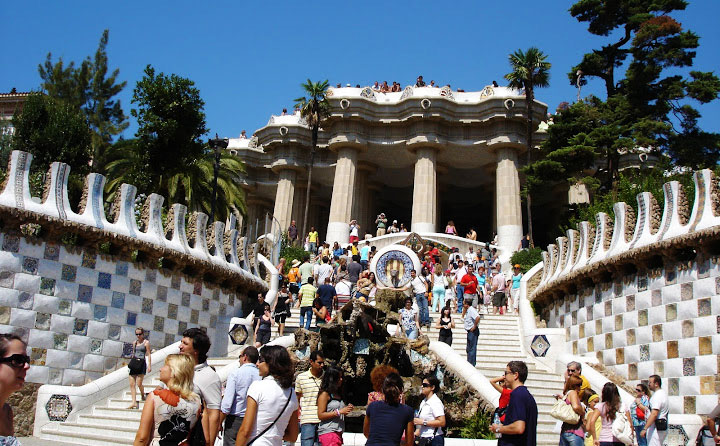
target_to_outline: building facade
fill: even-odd
[[[497,233],[499,246],[515,250],[523,234],[523,215],[521,206],[519,168],[526,150],[525,128],[526,124],[525,99],[521,91],[489,86],[477,92],[457,92],[448,88],[407,87],[402,92],[381,93],[370,88],[331,88],[328,92],[330,115],[322,124],[313,168],[308,227],[315,226],[324,241],[348,243],[350,220],[357,219],[363,233],[375,234],[375,219],[383,211],[391,224],[394,219],[417,233],[443,232],[447,221],[453,220],[462,236],[473,227],[484,240]],[[255,131],[251,139],[231,139],[227,150],[246,161],[247,174],[243,180],[248,206],[247,222],[255,223],[267,212],[273,215],[283,230],[295,219],[300,229],[304,210],[311,148],[311,131],[298,114],[271,117],[267,125]],[[540,124],[546,115],[547,106],[536,101],[534,121]],[[535,141],[541,140],[544,132],[539,129]]]

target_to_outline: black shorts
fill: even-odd
[[[277,314],[279,315],[275,315],[274,319],[276,323],[285,323],[285,322],[287,315],[285,314]]]
[[[293,294],[297,294],[299,291],[299,286],[295,283],[291,283],[289,286],[289,291]]]
[[[143,359],[143,363],[141,371],[137,373],[134,373],[130,372],[129,375],[132,376],[144,376],[146,373],[147,367],[147,363],[145,359]]]
[[[258,330],[256,339],[255,341],[261,343],[259,344],[263,345],[267,344],[270,340],[271,335],[271,331],[262,330]]]

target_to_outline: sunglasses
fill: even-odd
[[[577,371],[573,369],[567,369],[568,372],[573,373]]]
[[[423,382],[422,384],[421,384],[423,388],[430,387],[432,386],[428,383]]]
[[[0,363],[6,363],[12,367],[21,368],[25,366],[25,364],[29,364],[31,360],[30,356],[23,354],[15,354],[8,357],[0,358]]]

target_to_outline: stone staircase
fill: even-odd
[[[537,401],[539,414],[537,439],[539,445],[548,446],[557,445],[559,435],[552,432],[556,421],[548,415],[555,400],[553,395],[562,391],[563,381],[562,377],[545,371],[530,358],[522,353],[518,324],[518,315],[490,315],[482,314],[477,354],[477,369],[490,379],[502,375],[507,363],[512,360],[524,360],[528,364],[529,376],[526,385]],[[81,445],[132,445],[139,424],[143,403],[139,401],[139,409],[126,409],[130,404],[130,393],[127,389],[117,394],[110,395],[108,399],[78,414],[77,419],[63,423],[52,423],[42,429],[42,439]],[[465,359],[466,334],[459,314],[454,314],[456,328],[453,331],[453,349]],[[211,358],[208,363],[218,369],[237,360],[240,348],[234,348],[226,358]],[[293,333],[299,324],[298,309],[293,309],[292,315],[286,322],[285,335]],[[146,377],[145,390],[149,392],[155,389],[159,383],[157,377],[158,369]],[[422,330],[433,341],[438,341],[439,330],[435,328]],[[272,339],[277,338],[277,328],[273,327]],[[431,318],[435,321],[439,314],[431,312]]]

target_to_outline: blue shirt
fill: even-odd
[[[360,249],[360,260],[363,261],[367,261],[369,260],[369,256],[370,248],[369,246],[365,246]]]
[[[522,273],[520,273],[516,275],[512,275],[512,288],[515,289],[516,289],[520,288]]]
[[[244,417],[247,405],[246,398],[248,389],[253,382],[260,381],[259,371],[256,365],[247,363],[232,371],[227,378],[225,393],[221,405],[221,410],[224,414],[239,417]]]
[[[376,401],[368,405],[365,413],[369,417],[370,431],[366,444],[368,446],[382,445],[387,446],[395,446],[399,445],[403,432],[405,432],[408,423],[414,421],[414,412],[412,408],[404,404],[400,404],[397,406],[392,406],[383,401]]]
[[[536,446],[537,442],[537,421],[538,413],[536,401],[525,386],[521,385],[512,391],[510,395],[510,400],[507,408],[503,425],[509,425],[516,421],[521,420],[525,422],[525,430],[523,434],[507,434],[503,433],[502,437],[498,438],[498,446]]]

